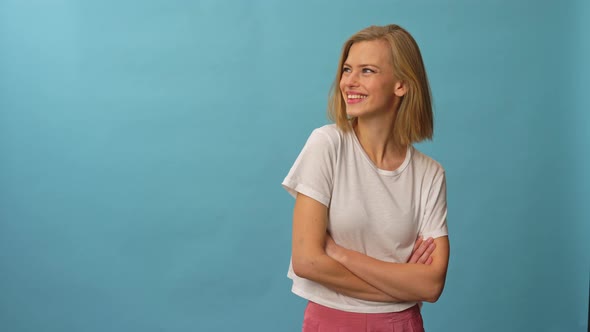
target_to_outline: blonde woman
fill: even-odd
[[[330,94],[329,115],[335,123],[314,130],[282,184],[289,193],[296,197],[293,218],[291,263],[288,275],[293,281],[292,291],[309,301],[304,314],[303,331],[424,331],[419,306],[422,301],[436,302],[444,288],[449,256],[449,245],[446,220],[447,213],[445,171],[439,163],[414,148],[412,144],[433,137],[433,118],[429,85],[419,48],[410,33],[396,25],[368,27],[355,34],[344,44],[335,81]]]

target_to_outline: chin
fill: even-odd
[[[363,115],[367,112],[365,110],[359,109],[350,109],[350,107],[346,109],[346,113],[348,117],[358,117]]]
[[[349,118],[357,118],[365,116],[371,113],[363,110],[357,110],[353,111],[347,111],[346,113]]]

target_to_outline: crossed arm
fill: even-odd
[[[425,241],[417,240],[413,254],[408,263],[391,263],[378,260],[358,252],[338,246],[327,233],[327,207],[306,195],[298,194],[296,199],[293,218],[292,259],[293,269],[296,275],[319,283],[342,294],[364,300],[388,302],[421,301],[435,302],[442,292],[447,271],[449,252],[449,245],[447,236]]]

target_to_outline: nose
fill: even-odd
[[[358,76],[359,75],[354,72],[344,72],[341,79],[341,84],[346,87],[353,87],[358,86]]]

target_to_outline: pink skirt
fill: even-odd
[[[369,332],[424,332],[423,323],[419,307],[416,305],[410,308],[400,312],[380,313],[358,313],[341,311],[323,306],[313,302],[309,301],[305,311],[302,332],[360,332],[364,331]]]

